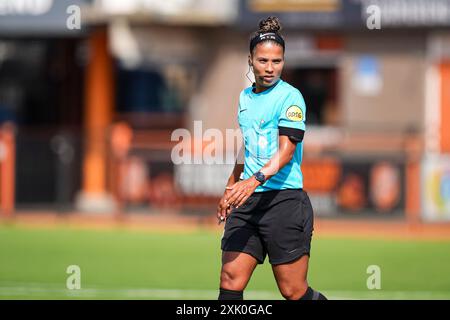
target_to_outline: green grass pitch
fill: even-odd
[[[115,229],[98,231],[69,228],[32,229],[13,225],[0,225],[0,299],[216,299],[219,281],[221,232],[203,230],[187,233],[150,232]],[[381,240],[371,239],[317,237],[313,239],[309,273],[309,282],[312,287],[321,291],[331,299],[450,299],[450,242],[440,241]],[[277,289],[267,258],[264,266],[258,266],[245,292],[245,299],[282,299]],[[81,290],[70,290],[66,288],[66,281],[69,276],[66,271],[69,265],[78,265],[81,270]],[[366,284],[368,276],[367,267],[371,265],[378,265],[381,270],[381,289],[369,290]]]

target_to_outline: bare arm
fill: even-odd
[[[240,176],[244,169],[244,146],[242,146],[238,154],[235,164],[234,168],[230,177],[229,177],[226,187],[230,187],[239,181]]]
[[[231,192],[232,186],[236,184],[239,180],[240,176],[244,169],[244,146],[242,146],[239,152],[232,172],[227,182],[225,191],[219,203],[217,210],[217,217],[222,220],[226,218],[226,216],[231,212],[231,208],[227,199],[229,199],[229,193]]]
[[[281,170],[286,164],[290,162],[294,154],[296,147],[296,143],[290,140],[288,136],[283,135],[279,137],[279,147],[277,151],[260,171],[266,176],[266,180],[270,178]],[[253,176],[245,180],[236,183],[232,186],[232,190],[230,194],[227,202],[232,206],[238,207],[242,205],[260,184],[260,182],[256,180],[254,176]]]
[[[265,175],[266,179],[269,179],[281,170],[285,165],[291,161],[293,156],[296,149],[296,144],[290,140],[288,136],[279,136],[279,149],[264,167],[260,171]]]

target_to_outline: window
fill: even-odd
[[[182,97],[180,90],[179,82],[183,81],[183,76],[172,79],[167,69],[159,70],[147,68],[126,69],[118,65],[116,73],[117,95],[117,110],[121,113],[180,113],[185,107],[186,103]]]
[[[335,68],[301,68],[295,67],[293,68],[286,68],[283,72],[283,79],[298,89],[299,89],[303,96],[307,107],[307,123],[315,125],[336,125],[338,122],[337,84],[336,85],[337,72]]]

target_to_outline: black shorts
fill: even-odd
[[[293,261],[304,255],[310,255],[310,249],[313,230],[313,210],[307,193],[300,189],[287,189],[253,193],[241,207],[233,209],[226,221],[225,228],[221,243],[221,250],[226,251],[233,251],[242,252],[252,255],[260,264],[264,262],[267,253],[271,264],[281,264]]]

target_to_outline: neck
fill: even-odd
[[[275,83],[270,86],[266,87],[267,86],[263,86],[257,83],[256,81],[255,86],[254,92],[256,93],[260,93],[269,89],[275,85],[277,84],[280,79],[278,79]]]
[[[265,87],[260,85],[256,83],[255,88],[255,93],[259,93],[264,91],[268,89],[270,87]]]

